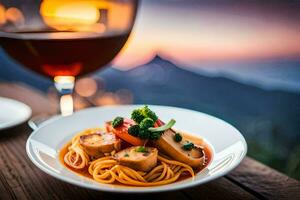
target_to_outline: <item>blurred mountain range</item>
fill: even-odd
[[[247,85],[251,85],[268,90],[280,90],[289,91],[293,92],[300,93],[300,59],[262,59],[260,60],[236,61],[217,61],[203,62],[195,63],[185,68],[191,71],[204,75],[212,77],[225,77]],[[183,66],[180,63],[179,66]]]
[[[288,91],[272,90],[267,90],[254,86],[242,83],[223,77],[212,77],[203,75],[186,70],[160,57],[156,56],[153,60],[146,64],[127,71],[121,71],[115,68],[107,68],[100,72],[96,72],[93,76],[104,78],[106,91],[116,91],[120,89],[127,89],[131,91],[134,97],[134,103],[143,104],[156,104],[182,107],[200,111],[216,116],[225,120],[237,127],[245,137],[248,143],[249,147],[248,155],[265,163],[268,165],[296,178],[300,178],[299,172],[300,160],[300,94]],[[8,59],[0,51],[0,81],[24,82],[27,84],[46,92],[51,85],[51,81],[35,75],[22,68],[12,61]]]

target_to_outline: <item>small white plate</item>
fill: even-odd
[[[1,130],[15,126],[20,124],[28,120],[31,115],[32,112],[30,107],[18,101],[12,99],[0,97],[0,130]]]
[[[86,109],[69,116],[49,120],[31,134],[27,141],[26,150],[29,157],[36,166],[48,174],[63,181],[79,186],[96,190],[115,192],[132,193],[159,192],[181,189],[201,184],[210,181],[226,174],[238,165],[246,154],[247,150],[247,145],[243,137],[238,130],[224,121],[209,115],[203,113],[185,109],[173,107],[149,105],[163,121],[167,121],[173,118],[177,120],[174,129],[183,130],[193,135],[202,137],[210,144],[213,150],[213,156],[211,164],[205,169],[196,175],[194,179],[190,178],[185,180],[166,185],[153,187],[131,187],[103,184],[97,182],[93,180],[79,175],[67,169],[59,160],[59,151],[76,133],[87,128],[103,126],[105,122],[110,120],[117,116],[129,117],[132,110],[142,105],[127,105],[125,106],[107,106],[103,107]]]

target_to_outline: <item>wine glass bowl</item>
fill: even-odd
[[[75,76],[83,75],[102,68],[112,61],[126,43],[133,26],[137,8],[137,0],[29,0],[19,1],[17,0],[6,0],[0,2],[0,44],[3,50],[12,58],[27,68],[38,73],[54,79],[56,88],[63,95],[72,94],[74,84]],[[63,108],[61,103],[62,114],[67,115],[71,113],[69,108],[64,114]]]
[[[0,29],[0,43],[2,47],[8,55],[28,68],[41,74],[52,77],[59,76],[73,76],[82,75],[96,70],[106,65],[112,60],[125,44],[132,28],[135,16],[137,2],[134,0],[113,0],[109,1],[101,0],[76,0],[72,1],[50,0],[36,1],[30,4],[25,1],[14,1],[9,0],[0,4]]]

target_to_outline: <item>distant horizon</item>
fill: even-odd
[[[149,62],[157,53],[166,57],[171,57],[188,65],[196,61],[207,62],[219,60],[220,61],[225,61],[267,59],[300,59],[300,4],[291,1],[283,2],[274,0],[272,4],[262,2],[244,1],[231,1],[235,3],[221,3],[218,1],[169,1],[141,1],[134,29],[128,41],[120,54],[114,62],[118,65],[125,68],[134,67]]]
[[[115,65],[111,65],[115,68],[120,70],[125,71],[146,65],[156,61],[154,59],[160,58],[167,61],[172,63],[177,67],[202,75],[212,77],[222,77],[230,79],[247,85],[251,85],[257,87],[267,90],[278,90],[287,91],[295,93],[300,93],[300,79],[297,77],[300,77],[300,59],[267,59],[259,60],[218,61],[210,61],[195,63],[188,65],[179,61],[173,60],[160,55],[156,55],[149,61],[139,66],[132,68],[126,68]]]

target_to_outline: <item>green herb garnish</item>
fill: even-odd
[[[136,148],[135,151],[137,152],[148,153],[147,149],[143,146],[140,146]]]
[[[126,153],[125,152],[124,157],[129,157],[129,155],[130,154]]]
[[[148,128],[149,131],[154,132],[161,132],[171,128],[176,122],[174,119],[171,119],[168,123],[162,126],[154,128],[155,127]]]
[[[180,133],[175,133],[174,138],[175,141],[178,142],[182,141],[182,137]]]
[[[123,117],[116,117],[112,122],[112,126],[115,128],[121,125],[122,123],[123,125],[123,119],[124,121]]]
[[[194,148],[194,144],[191,142],[187,142],[187,143],[183,145],[183,149],[187,151],[189,151],[193,149]]]

